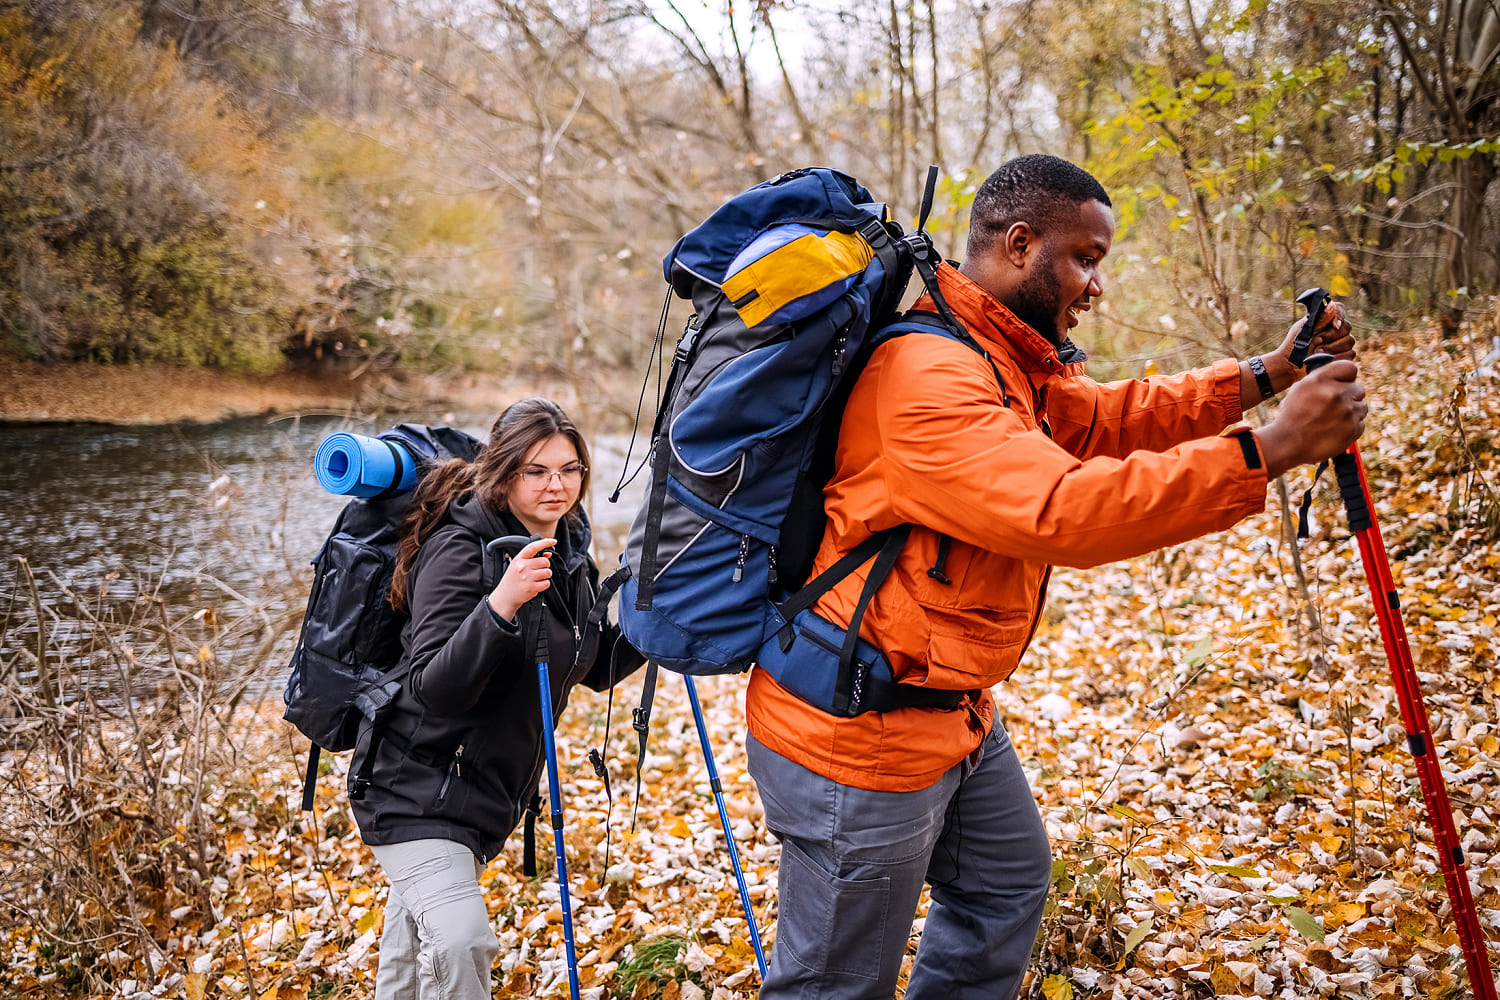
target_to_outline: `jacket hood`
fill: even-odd
[[[487,540],[513,535],[529,536],[530,532],[508,511],[499,511],[480,501],[472,494],[466,494],[448,507],[448,518],[455,523],[471,530]],[[561,557],[563,570],[570,574],[577,570],[587,559],[591,544],[591,528],[582,504],[561,521],[556,555]]]

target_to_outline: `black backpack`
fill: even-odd
[[[354,498],[345,505],[314,561],[315,575],[284,692],[285,718],[313,742],[303,788],[302,809],[311,810],[321,749],[338,752],[353,749],[362,717],[377,720],[399,689],[401,679],[392,674],[401,657],[401,633],[408,616],[392,607],[389,597],[400,528],[409,507],[411,492],[392,489],[368,498]],[[401,424],[379,435],[380,440],[404,447],[416,460],[419,478],[430,466],[455,458],[472,462],[483,443],[465,432],[442,426]]]

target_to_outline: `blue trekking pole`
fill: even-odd
[[[683,674],[687,690],[719,815],[726,840],[735,878],[762,980],[766,977],[767,967],[755,917],[726,808],[721,783],[707,733],[706,726],[693,677]]]
[[[540,695],[540,707],[546,755],[552,828],[554,832],[555,851],[571,1000],[579,1000],[579,978],[571,914],[563,830],[564,826],[559,783],[558,767],[553,728],[553,714],[549,669],[549,644],[543,610],[538,606],[535,649]],[[516,553],[540,537],[505,536],[492,542],[488,545],[507,552],[514,548]]]

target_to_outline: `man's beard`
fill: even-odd
[[[1063,333],[1058,328],[1060,288],[1056,277],[1054,256],[1050,246],[1044,244],[1039,250],[1036,263],[1032,271],[1016,291],[1011,309],[1016,316],[1029,325],[1054,345],[1059,345],[1063,339]]]

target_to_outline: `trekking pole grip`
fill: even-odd
[[[1364,483],[1358,454],[1355,445],[1351,445],[1346,451],[1333,457],[1332,461],[1351,532],[1357,533],[1371,528],[1373,524],[1369,495]],[[1319,353],[1305,359],[1305,367],[1310,373],[1336,359],[1331,355]],[[1308,317],[1313,318],[1314,314],[1311,310]]]
[[[510,556],[514,558],[527,546],[544,536],[534,533],[529,536],[509,535],[494,539],[485,545],[487,551],[493,550]],[[540,662],[550,662],[550,654],[545,619],[540,619],[536,632],[536,640],[535,659]]]
[[[1299,331],[1288,359],[1293,366],[1301,367],[1305,364],[1309,371],[1313,370],[1307,354],[1324,310],[1329,301],[1329,294],[1318,286],[1303,291],[1295,301],[1304,307],[1307,313],[1304,324]]]

